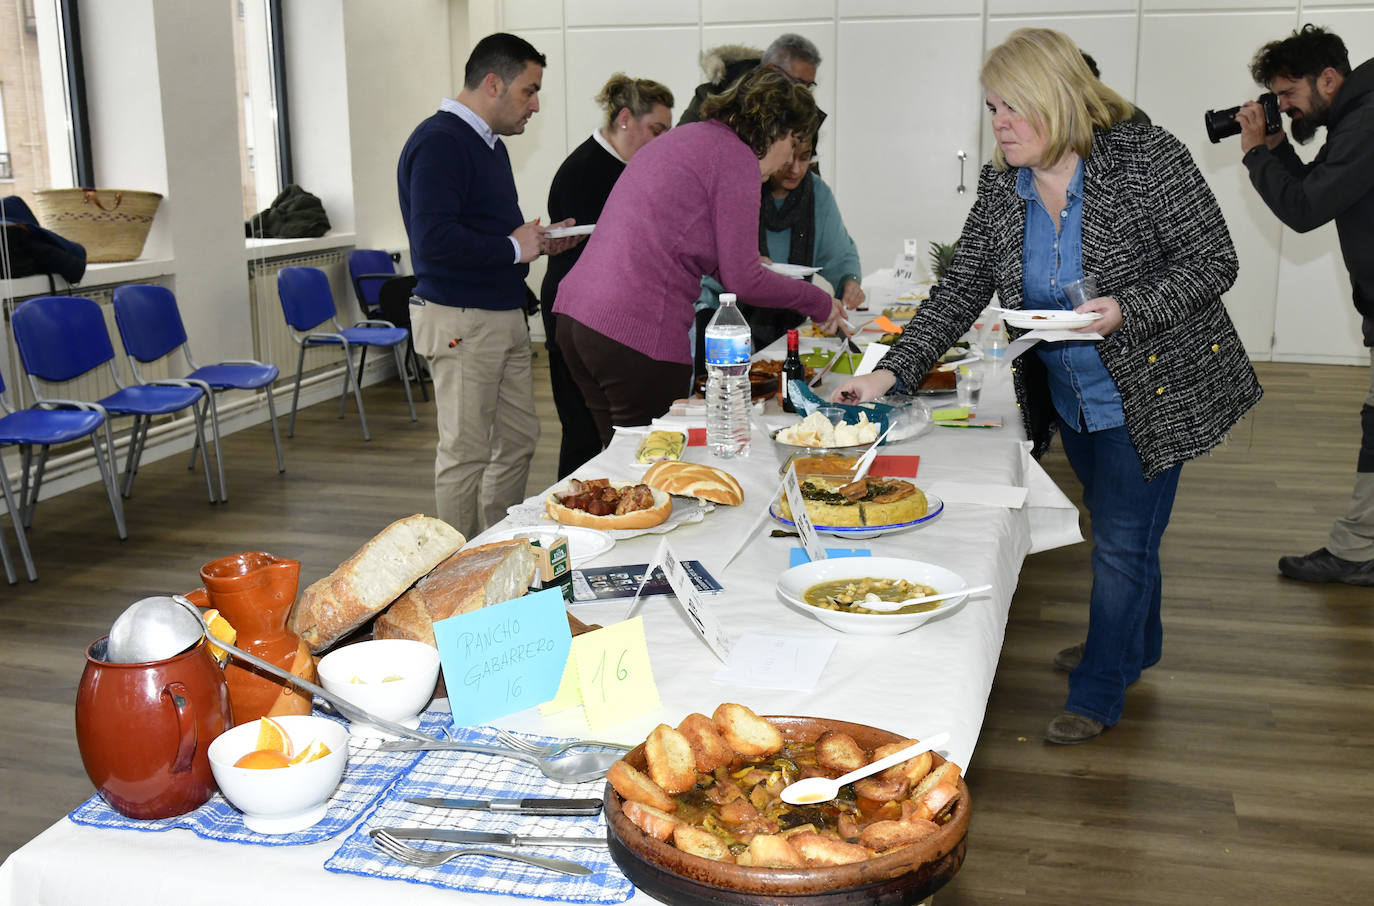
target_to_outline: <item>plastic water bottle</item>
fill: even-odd
[[[1002,329],[1002,324],[999,320],[993,323],[983,346],[984,352],[991,367],[995,371],[1000,369],[1004,366],[1007,349],[1006,335]]]
[[[719,298],[720,306],[705,330],[705,357],[707,369],[706,397],[707,405],[707,445],[714,455],[721,458],[747,456],[751,446],[750,408],[751,402],[751,385],[748,372],[751,346],[749,325],[736,305],[736,294],[722,293]]]

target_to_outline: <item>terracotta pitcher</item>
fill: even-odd
[[[165,818],[189,812],[207,801],[216,788],[207,753],[210,743],[233,724],[224,674],[203,641],[166,660],[141,663],[113,663],[106,661],[108,637],[102,637],[87,648],[87,662],[78,689],[75,709],[76,737],[85,770],[103,799],[122,814],[139,819]]]
[[[316,678],[314,661],[307,646],[287,626],[298,587],[300,562],[261,552],[247,552],[221,558],[205,564],[199,572],[204,585],[204,598],[191,596],[193,603],[218,609],[237,633],[237,646],[313,682]],[[310,713],[312,702],[311,694],[300,692],[295,686],[230,658],[224,669],[236,722],[241,723],[268,716]]]

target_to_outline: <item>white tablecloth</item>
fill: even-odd
[[[832,637],[838,642],[817,688],[807,693],[726,686],[711,679],[721,664],[694,634],[673,598],[651,598],[641,609],[662,708],[597,736],[637,742],[660,721],[675,725],[690,711],[710,712],[722,701],[738,701],[764,713],[830,716],[919,736],[950,730],[949,758],[966,767],[976,743],[999,656],[1011,597],[1026,553],[1080,540],[1075,509],[1027,453],[1005,373],[988,381],[979,416],[1003,416],[1003,429],[935,428],[920,438],[887,447],[885,452],[920,454],[918,486],[940,479],[1030,487],[1029,500],[1020,510],[949,502],[942,516],[920,529],[861,542],[833,539],[835,547],[867,546],[876,554],[932,561],[957,572],[970,584],[992,584],[992,591],[974,598],[959,611],[905,635],[883,638],[839,635],[780,602],[773,587],[798,539],[767,537],[771,521],[726,570],[720,564],[778,483],[777,459],[764,430],[770,419],[757,426],[751,456],[717,463],[739,477],[747,495],[743,507],[718,507],[699,524],[681,526],[666,535],[679,557],[702,560],[725,588],[705,601],[732,636],[745,631]],[[344,838],[298,847],[243,846],[206,841],[178,829],[157,835],[76,826],[64,818],[14,853],[0,868],[0,902],[19,904],[139,904],[169,902],[222,905],[228,899],[368,906],[398,896],[415,905],[485,900],[434,888],[331,873],[320,868]],[[636,438],[622,435],[602,455],[575,473],[580,477],[633,478],[641,471],[630,463]],[[496,722],[505,727],[568,736],[587,735],[578,710],[544,718],[533,709]],[[638,564],[650,560],[660,536],[648,535],[621,541],[591,565]],[[612,623],[625,616],[626,603],[576,605],[572,611],[585,622]],[[690,447],[686,459],[710,461],[705,447]]]

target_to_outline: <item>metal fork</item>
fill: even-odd
[[[491,746],[484,746],[450,740],[428,740],[423,742],[410,739],[386,740],[378,746],[378,751],[455,751],[518,759],[533,764],[549,779],[562,783],[574,784],[602,779],[613,763],[618,760],[621,753],[614,751],[588,751],[565,756],[554,760],[532,755],[524,751]]]
[[[477,855],[522,862],[563,874],[582,876],[592,874],[592,869],[582,864],[560,859],[510,852],[468,847],[444,850],[433,850],[423,849],[406,844],[384,831],[375,830],[370,833],[374,842],[383,853],[399,861],[421,867],[436,867],[463,856]]]
[[[520,750],[539,757],[550,757],[558,755],[571,748],[580,747],[597,747],[627,751],[631,750],[633,746],[612,742],[593,740],[573,740],[545,745],[538,744],[498,728],[494,734],[508,748]]]

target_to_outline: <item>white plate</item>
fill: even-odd
[[[583,526],[551,526],[518,526],[486,532],[479,539],[484,543],[494,542],[519,538],[527,538],[544,542],[562,533],[568,538],[571,566],[576,569],[615,546],[615,539],[605,532]]]
[[[861,539],[871,538],[889,534],[907,531],[928,523],[940,515],[944,507],[944,502],[936,495],[926,493],[928,511],[925,516],[912,521],[881,526],[851,526],[847,527],[814,525],[816,531],[839,537]],[[782,516],[776,502],[770,506],[770,515],[779,522],[791,528],[796,526],[794,522]]]
[[[966,595],[937,602],[933,610],[909,614],[864,614],[829,610],[804,603],[804,592],[819,582],[866,577],[902,579],[936,588],[936,593],[956,590],[967,586],[965,580],[953,571],[927,562],[889,557],[845,557],[805,563],[785,571],[777,580],[776,591],[791,606],[833,628],[846,633],[866,635],[896,635],[912,630],[938,616],[949,614],[961,607],[967,599]]]
[[[820,267],[805,266],[786,263],[771,262],[765,265],[767,269],[794,279],[800,279],[820,272]]]
[[[560,238],[573,236],[588,235],[592,233],[596,224],[582,224],[566,227],[551,227],[546,229],[544,235],[548,238]]]
[[[1007,311],[1002,313],[1002,318],[1008,325],[1027,330],[1042,328],[1069,329],[1087,326],[1100,318],[1101,314],[1097,312],[1088,312],[1082,313],[1051,309],[1031,309],[1033,310]]]

